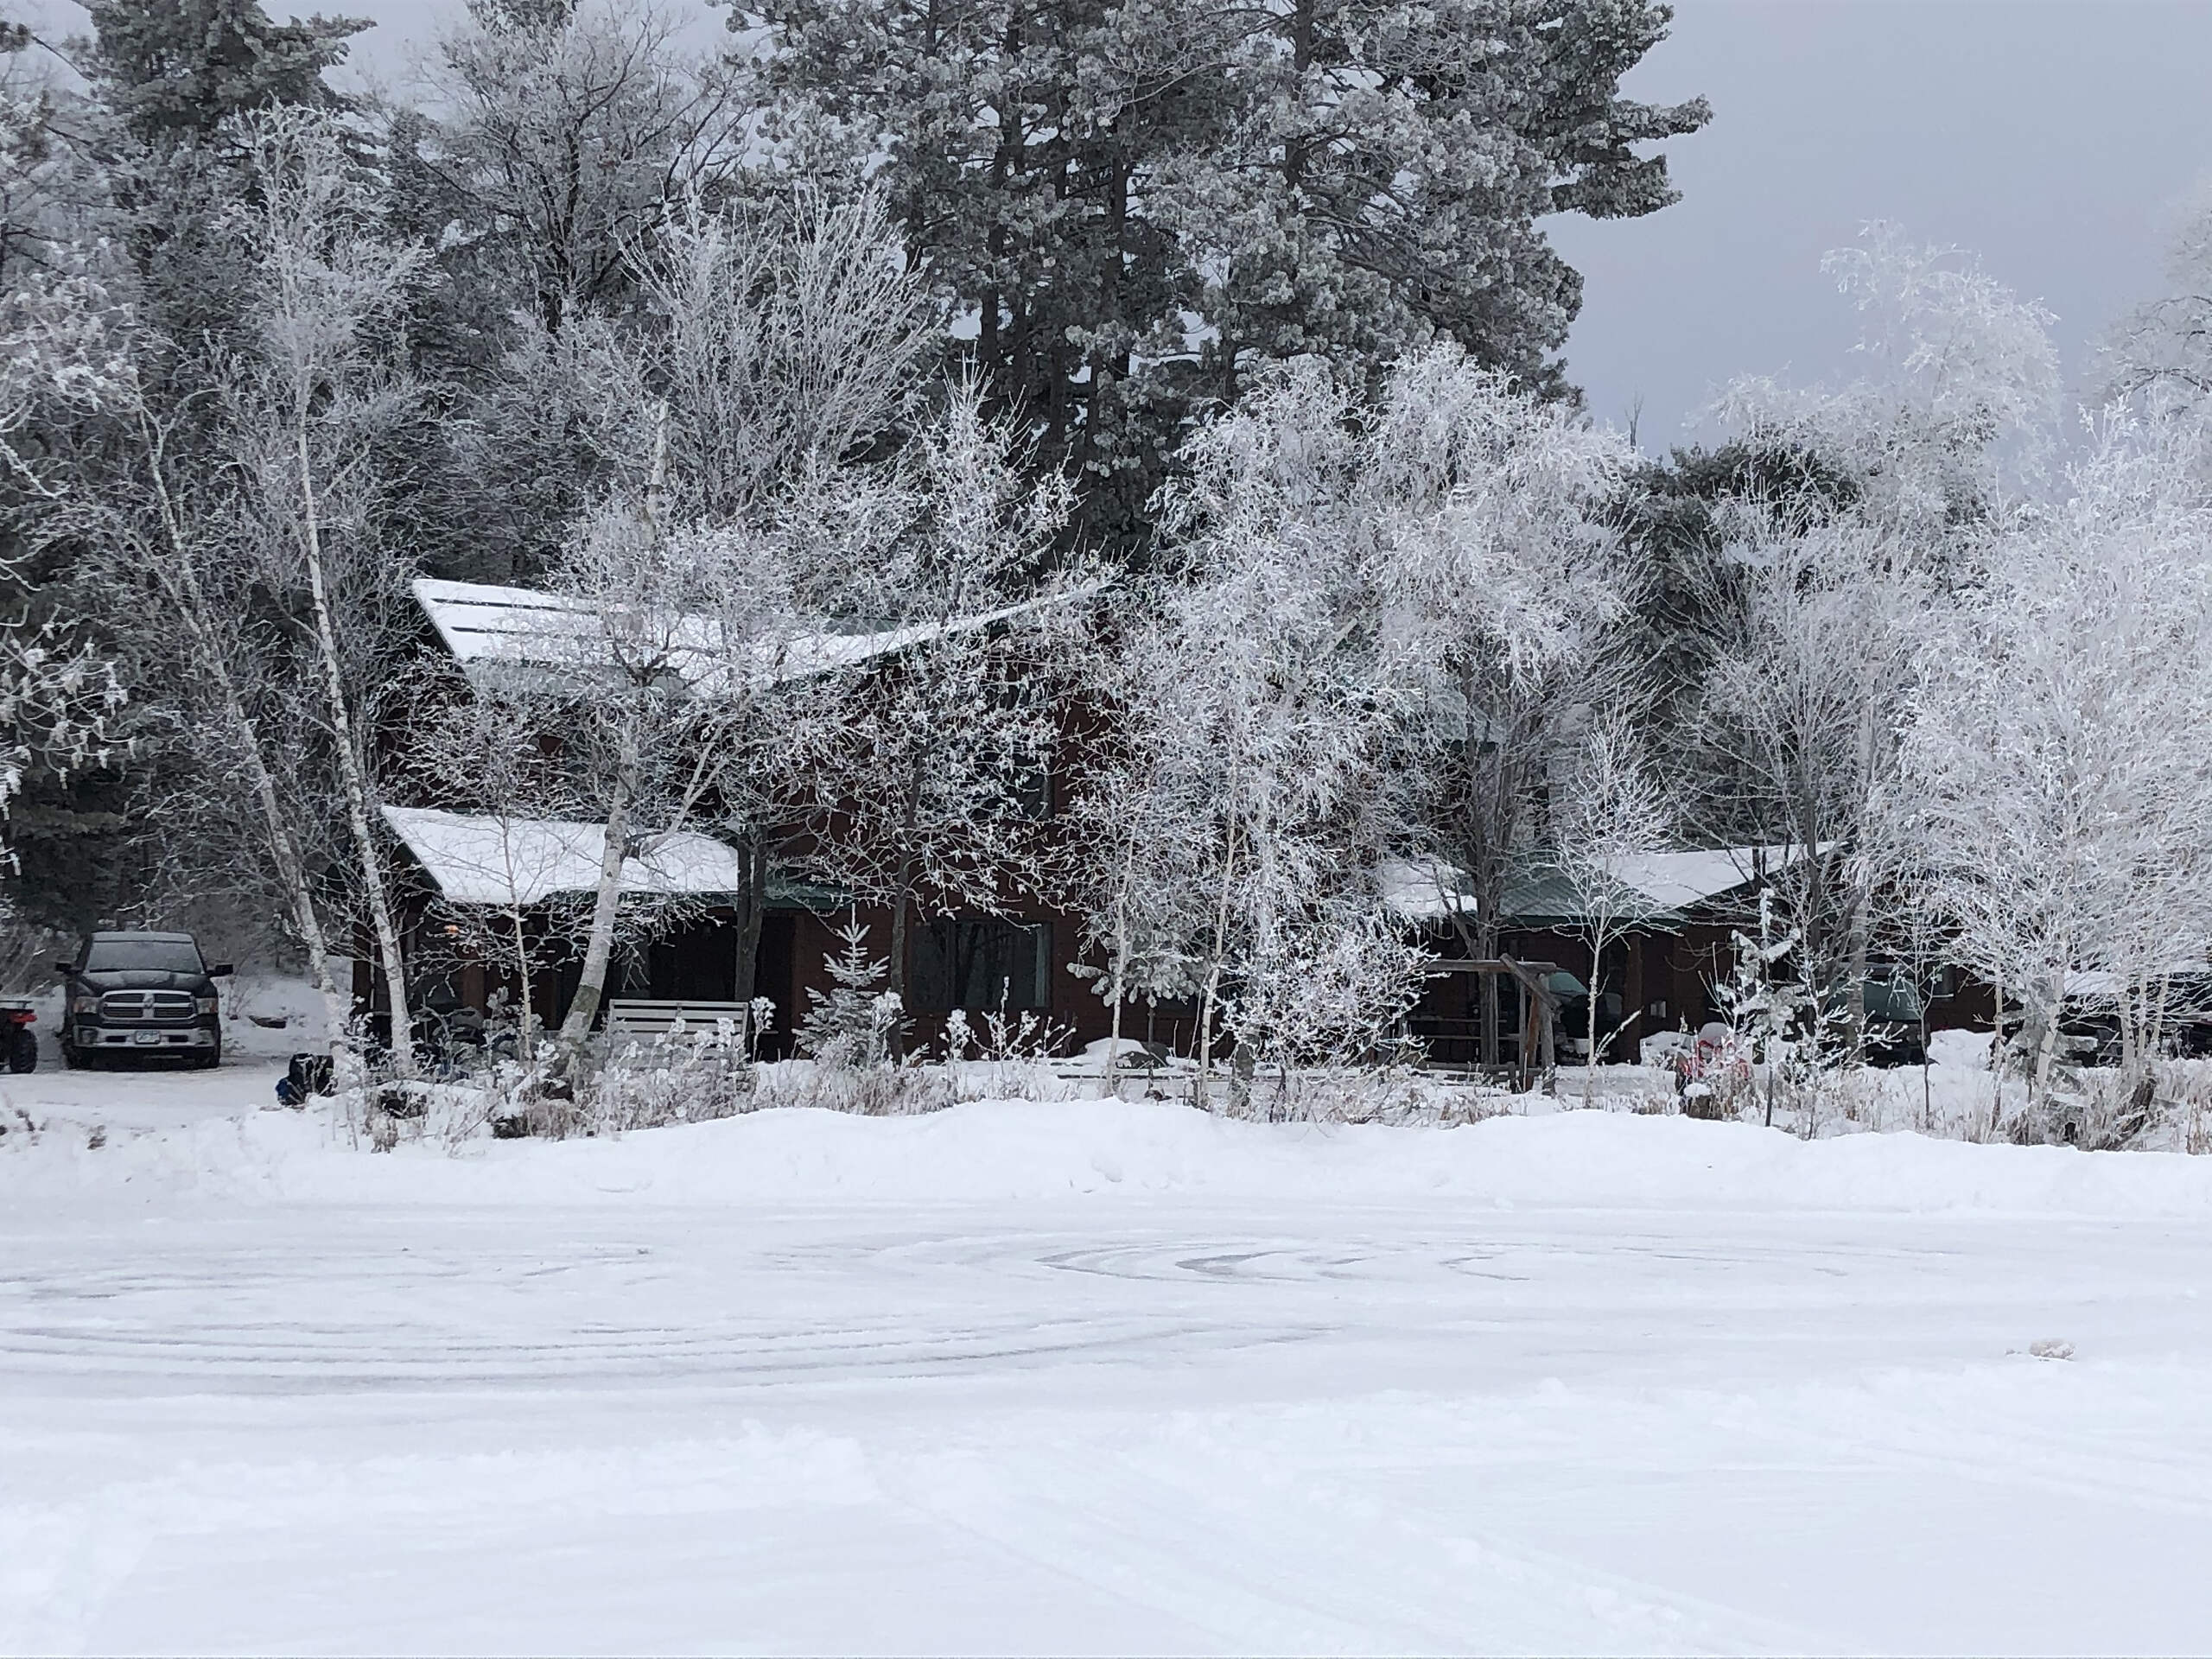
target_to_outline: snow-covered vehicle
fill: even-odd
[[[75,961],[56,963],[67,986],[60,1046],[65,1064],[76,1068],[118,1056],[181,1058],[192,1066],[212,1067],[220,1060],[221,1041],[216,979],[232,973],[231,963],[207,964],[192,935],[184,933],[105,931],[91,934]]]

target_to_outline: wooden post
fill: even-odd
[[[1556,971],[1555,963],[1521,963],[1507,956],[1493,959],[1441,960],[1431,963],[1429,974],[1469,974],[1475,976],[1487,1007],[1495,1010],[1494,992],[1498,982],[1510,980],[1526,992],[1528,1006],[1522,1022],[1522,1034],[1516,1071],[1520,1087],[1526,1089],[1532,1083],[1530,1051],[1533,1047],[1547,1078],[1555,1070],[1557,997],[1543,982],[1543,976]],[[1485,1073],[1497,1071],[1496,1064],[1484,1064]]]
[[[1649,1001],[1644,972],[1645,940],[1640,933],[1630,932],[1624,941],[1624,966],[1623,992],[1623,1031],[1631,1030],[1642,1024]],[[1630,1058],[1632,1063],[1637,1056],[1632,1048]]]

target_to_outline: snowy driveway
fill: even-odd
[[[1268,1163],[1239,1192],[1142,1191],[1135,1162],[1103,1190],[927,1205],[869,1195],[804,1202],[675,1203],[643,1180],[586,1201],[449,1202],[450,1160],[373,1160],[389,1201],[331,1197],[368,1160],[332,1152],[260,1196],[211,1196],[140,1162],[92,1174],[0,1163],[0,1644],[30,1649],[303,1651],[2204,1651],[2212,1648],[2212,1222],[2198,1215],[1934,1215],[1770,1205],[1576,1207],[1471,1196],[1268,1197]],[[750,1160],[799,1123],[675,1132],[685,1161]],[[1604,1127],[1516,1126],[1534,1157],[1555,1156],[1564,1198]],[[974,1155],[952,1114],[908,1147],[908,1162]],[[2076,1344],[2070,1363],[2007,1354],[2045,1336]],[[1141,1163],[1115,1124],[1071,1126]],[[1324,1174],[1349,1142],[1300,1146]],[[1436,1155],[1403,1131],[1379,1157]],[[520,1170],[567,1149],[518,1148]]]

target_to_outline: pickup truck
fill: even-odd
[[[105,931],[90,935],[74,960],[56,963],[67,988],[60,1042],[66,1065],[88,1067],[117,1057],[175,1058],[199,1068],[219,1064],[221,1039],[216,979],[232,973],[231,963],[207,964],[193,936],[182,932]]]

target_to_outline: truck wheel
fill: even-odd
[[[19,1075],[30,1073],[35,1070],[38,1055],[38,1047],[35,1035],[26,1027],[16,1027],[12,1033],[7,1056],[8,1069],[10,1073]]]

